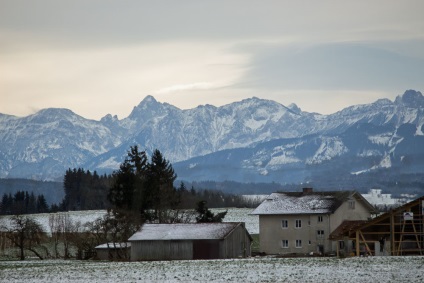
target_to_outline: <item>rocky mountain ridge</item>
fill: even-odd
[[[424,148],[422,142],[424,118],[424,97],[420,92],[409,90],[392,101],[383,99],[370,104],[352,106],[330,115],[304,112],[294,104],[287,107],[276,102],[254,97],[220,107],[204,105],[192,109],[182,110],[169,104],[157,102],[152,96],[148,96],[135,107],[129,116],[121,120],[109,114],[98,121],[86,119],[66,109],[45,109],[23,118],[0,114],[0,177],[28,178],[46,180],[62,178],[66,169],[78,167],[105,172],[110,172],[118,168],[130,146],[136,144],[150,152],[157,147],[178,168],[177,174],[188,179],[205,178],[231,179],[251,181],[251,176],[258,176],[257,180],[274,181],[285,181],[274,177],[274,173],[291,168],[296,181],[308,177],[303,172],[336,161],[349,164],[349,159],[362,157],[373,164],[359,162],[349,170],[352,175],[390,166],[395,163],[391,156],[398,156],[398,146],[402,144],[403,160],[410,160],[414,155],[408,148]],[[219,162],[211,163],[208,170],[199,170],[201,164],[208,164],[207,160],[231,153],[232,157],[239,156],[231,151],[245,153],[234,159],[228,158]],[[227,170],[224,175],[217,175],[215,168],[223,168],[228,166],[234,170]],[[360,149],[355,145],[363,145]]]

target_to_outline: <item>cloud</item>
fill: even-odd
[[[415,88],[424,89],[424,83],[421,78],[424,71],[424,58],[413,57],[380,48],[373,47],[364,43],[330,43],[306,46],[269,46],[257,47],[253,53],[248,71],[237,86],[244,88],[253,88],[266,90],[307,89],[314,90],[387,90]]]
[[[216,84],[209,82],[196,82],[198,83],[184,84],[180,84],[160,89],[154,93],[161,94],[165,94],[170,93],[183,91],[198,90],[204,90],[222,87],[223,85]]]
[[[340,93],[350,98],[344,100],[354,103],[355,94],[365,96],[364,92],[400,94],[406,89],[424,89],[422,80],[424,52],[424,21],[421,14],[424,8],[424,0],[400,1],[396,0],[352,1],[325,0],[321,1],[238,0],[223,2],[210,0],[202,1],[189,0],[171,1],[165,5],[158,1],[130,0],[126,1],[84,0],[63,1],[49,0],[29,1],[2,1],[0,12],[0,112],[25,115],[30,108],[67,107],[86,117],[99,118],[109,112],[124,117],[147,94],[157,94],[157,98],[182,108],[188,108],[207,103],[220,105],[252,96],[280,100],[277,93],[297,93],[290,102],[302,101],[302,96],[323,104],[332,104],[332,96],[323,93]],[[322,100],[313,100],[321,95]]]

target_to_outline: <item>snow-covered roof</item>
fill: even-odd
[[[151,240],[203,240],[222,239],[241,223],[194,223],[188,224],[144,224],[134,235],[130,237],[128,241]]]
[[[96,246],[95,249],[111,249],[116,248],[120,249],[125,248],[129,248],[131,247],[131,243],[123,242],[125,243],[107,243]]]
[[[295,192],[273,193],[260,204],[251,214],[258,215],[303,214],[325,214],[332,213],[345,201],[352,197],[357,192],[353,191],[336,191],[334,192]]]

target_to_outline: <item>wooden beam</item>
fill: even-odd
[[[424,235],[424,232],[419,232],[405,231],[401,231],[399,232],[394,232],[394,234],[401,234],[406,235],[404,234],[411,235]],[[377,235],[386,234],[389,232],[362,232],[362,234],[367,235]]]
[[[355,242],[356,254],[358,256],[360,256],[360,252],[359,237],[359,230],[356,230],[356,236],[355,240],[356,238]]]
[[[403,234],[405,227],[406,223],[405,219],[402,226],[402,230],[401,232],[403,233],[400,233],[399,245],[398,246],[397,255],[399,256],[401,252],[402,242],[403,237],[404,233]]]
[[[365,245],[367,252],[368,253],[370,254],[368,255],[372,255],[371,251],[367,243],[367,241],[365,241],[365,239],[362,233],[361,232],[360,230],[359,233]]]
[[[420,255],[422,255],[421,247],[417,232],[416,231],[415,225],[414,221],[412,221],[413,229],[414,230],[416,239],[417,245],[420,250]]]
[[[339,241],[336,241],[336,256],[339,257]]]
[[[391,225],[390,230],[391,249],[391,253],[392,257],[394,255],[395,247],[395,240],[394,236],[395,236],[394,216],[393,212],[391,212],[390,215],[390,221]]]

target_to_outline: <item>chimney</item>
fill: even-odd
[[[313,192],[313,188],[303,188],[303,194],[312,193]]]

